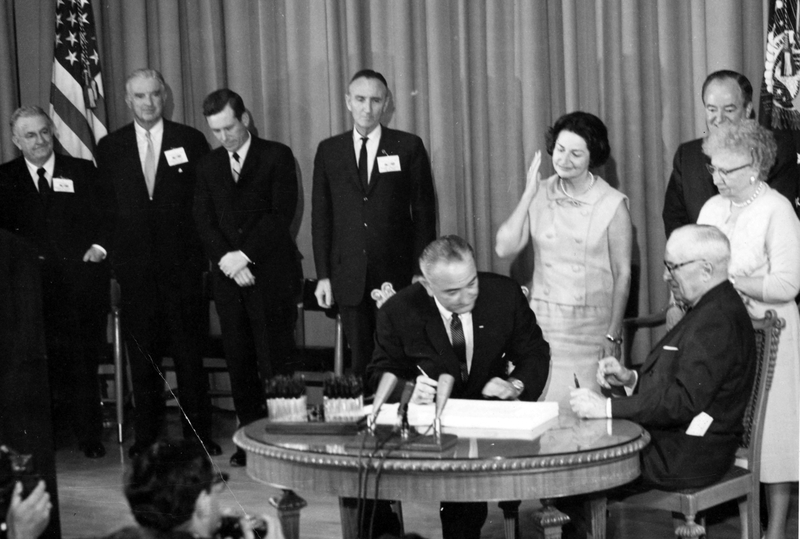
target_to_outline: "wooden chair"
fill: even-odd
[[[727,501],[738,500],[740,514],[742,539],[760,539],[761,533],[759,511],[760,458],[764,417],[769,390],[772,380],[781,330],[785,323],[773,310],[768,310],[763,319],[753,319],[753,325],[756,332],[757,354],[758,362],[755,381],[744,416],[744,433],[735,464],[720,481],[707,487],[674,492],[670,491],[653,490],[625,498],[625,504],[682,513],[686,521],[675,530],[676,537],[698,538],[706,534],[704,516],[700,516],[699,523],[695,522],[698,513]],[[625,320],[625,326],[636,327],[637,319]],[[653,322],[648,318],[646,322]]]

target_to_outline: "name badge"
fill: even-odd
[[[663,346],[663,350],[670,351],[677,351],[678,349],[679,348],[672,346],[668,345],[664,345],[666,346]]]
[[[401,167],[398,155],[388,155],[386,156],[378,156],[377,161],[380,174],[381,173],[394,172],[401,171]]]
[[[65,178],[57,178],[53,177],[53,192],[61,192],[74,193],[74,187],[73,180]]]
[[[185,152],[184,147],[165,150],[164,154],[170,167],[186,163],[188,163],[188,159]]]
[[[702,412],[694,417],[686,432],[686,435],[702,437],[713,422],[713,418],[705,412]]]

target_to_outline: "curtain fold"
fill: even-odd
[[[352,126],[343,98],[350,75],[367,66],[385,74],[393,97],[384,124],[421,135],[431,158],[438,201],[440,234],[459,233],[475,245],[479,267],[529,280],[534,262],[529,248],[515,260],[499,260],[493,250],[495,231],[518,202],[534,152],[544,148],[544,132],[560,114],[580,109],[599,115],[609,128],[613,158],[599,173],[628,195],[635,232],[635,278],[630,311],[650,312],[663,306],[667,294],[661,278],[664,235],[660,208],[677,144],[704,134],[700,85],[708,72],[722,67],[742,71],[758,86],[763,71],[764,1],[740,0],[637,1],[633,0],[403,0],[94,0],[111,131],[131,121],[124,99],[124,79],[132,69],[148,66],[161,70],[169,86],[168,118],[198,127],[212,141],[200,108],[205,95],[225,85],[242,94],[259,136],[287,143],[295,152],[301,185],[295,229],[307,276],[314,276],[310,231],[310,204],[314,154],[319,141]],[[0,111],[6,115],[23,101],[48,106],[52,55],[54,3],[11,0],[0,5]],[[0,135],[0,152],[5,160],[15,154],[6,128]],[[647,334],[636,346],[640,355],[650,346],[651,340]],[[543,160],[542,175],[553,173],[549,159]]]

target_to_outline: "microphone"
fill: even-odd
[[[412,381],[406,381],[404,385],[398,408],[398,415],[397,422],[401,431],[401,437],[406,439],[409,435],[410,427],[408,421],[408,405],[415,387],[415,383]]]
[[[452,391],[455,380],[453,376],[446,373],[444,373],[439,376],[437,388],[436,405],[434,424],[434,435],[437,439],[441,439],[441,415]]]
[[[370,432],[374,434],[375,426],[380,409],[394,389],[398,380],[397,376],[389,372],[385,372],[382,376],[375,394],[373,401],[373,406],[372,413],[368,418],[367,425]]]

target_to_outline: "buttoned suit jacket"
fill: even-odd
[[[507,378],[507,361],[515,365],[512,376],[526,384],[520,400],[534,401],[539,397],[546,383],[549,372],[549,347],[518,284],[510,278],[482,271],[479,275],[479,294],[472,312],[474,347],[470,372],[466,383],[461,381],[460,365],[448,337],[442,318],[434,300],[420,283],[415,283],[392,296],[378,311],[375,353],[366,371],[374,390],[384,372],[391,372],[404,380],[414,380],[419,373],[417,365],[435,380],[444,372],[453,375],[455,379],[452,397],[467,399],[481,399],[483,386],[494,377]],[[398,398],[402,389],[399,383],[393,398]]]
[[[738,294],[729,282],[725,281],[707,292],[673,329],[656,345],[641,368],[636,392],[632,397],[612,398],[612,417],[630,419],[644,426],[651,433],[651,443],[642,453],[642,474],[647,481],[668,488],[687,488],[704,486],[717,480],[732,466],[743,429],[743,414],[753,385],[756,363],[755,338],[751,320]],[[693,419],[703,411],[714,419],[704,436],[690,436],[686,431]]]
[[[673,168],[667,188],[662,214],[667,238],[676,227],[696,223],[701,208],[710,198],[718,194],[718,190],[714,184],[713,179],[705,166],[711,162],[709,157],[703,153],[702,146],[704,139],[700,138],[681,144],[676,151],[673,161]],[[797,154],[792,137],[780,132],[773,132],[778,150],[775,163],[770,170],[767,180],[769,185],[788,198],[800,218],[800,208],[797,204],[797,198],[800,194],[800,179],[797,166]]]
[[[95,243],[104,247],[108,244],[106,232],[101,225],[101,219],[95,194],[96,170],[91,161],[55,154],[54,178],[71,179],[74,192],[50,191],[48,205],[44,205],[22,156],[0,166],[0,226],[28,240],[36,247],[38,256],[64,273],[66,285],[72,288],[71,293],[84,293],[103,266],[99,264],[81,261],[87,250]]]
[[[253,263],[248,266],[255,277],[255,289],[261,291],[268,303],[274,298],[292,298],[299,294],[302,278],[299,253],[290,232],[290,227],[296,208],[298,191],[294,155],[289,147],[277,142],[260,139],[253,136],[250,148],[243,163],[238,183],[233,180],[228,151],[220,146],[202,159],[197,170],[198,177],[194,206],[195,221],[208,258],[210,259],[215,277],[215,297],[222,301],[231,301],[238,297],[241,287],[221,273],[217,263],[228,252],[241,250]]]
[[[316,272],[319,279],[331,278],[334,300],[341,305],[352,306],[362,301],[366,286],[377,286],[388,281],[398,290],[410,284],[412,276],[417,269],[417,260],[425,246],[436,238],[435,198],[429,158],[421,139],[413,134],[382,127],[382,132],[368,188],[364,189],[359,178],[351,130],[323,141],[319,144],[314,163],[312,199],[312,235]],[[401,170],[380,173],[377,157],[397,155]],[[367,282],[368,269],[372,283]]]
[[[200,275],[208,266],[192,215],[193,200],[196,180],[195,169],[200,158],[209,152],[209,146],[203,134],[196,129],[164,119],[164,126],[160,152],[157,164],[153,200],[149,199],[133,122],[103,138],[98,145],[98,161],[102,183],[113,192],[104,197],[110,212],[108,219],[114,232],[111,248],[111,258],[115,274],[123,290],[123,301],[155,302],[157,278],[185,297],[199,296],[202,292]],[[185,151],[187,162],[170,166],[165,155],[168,150],[181,148]]]

